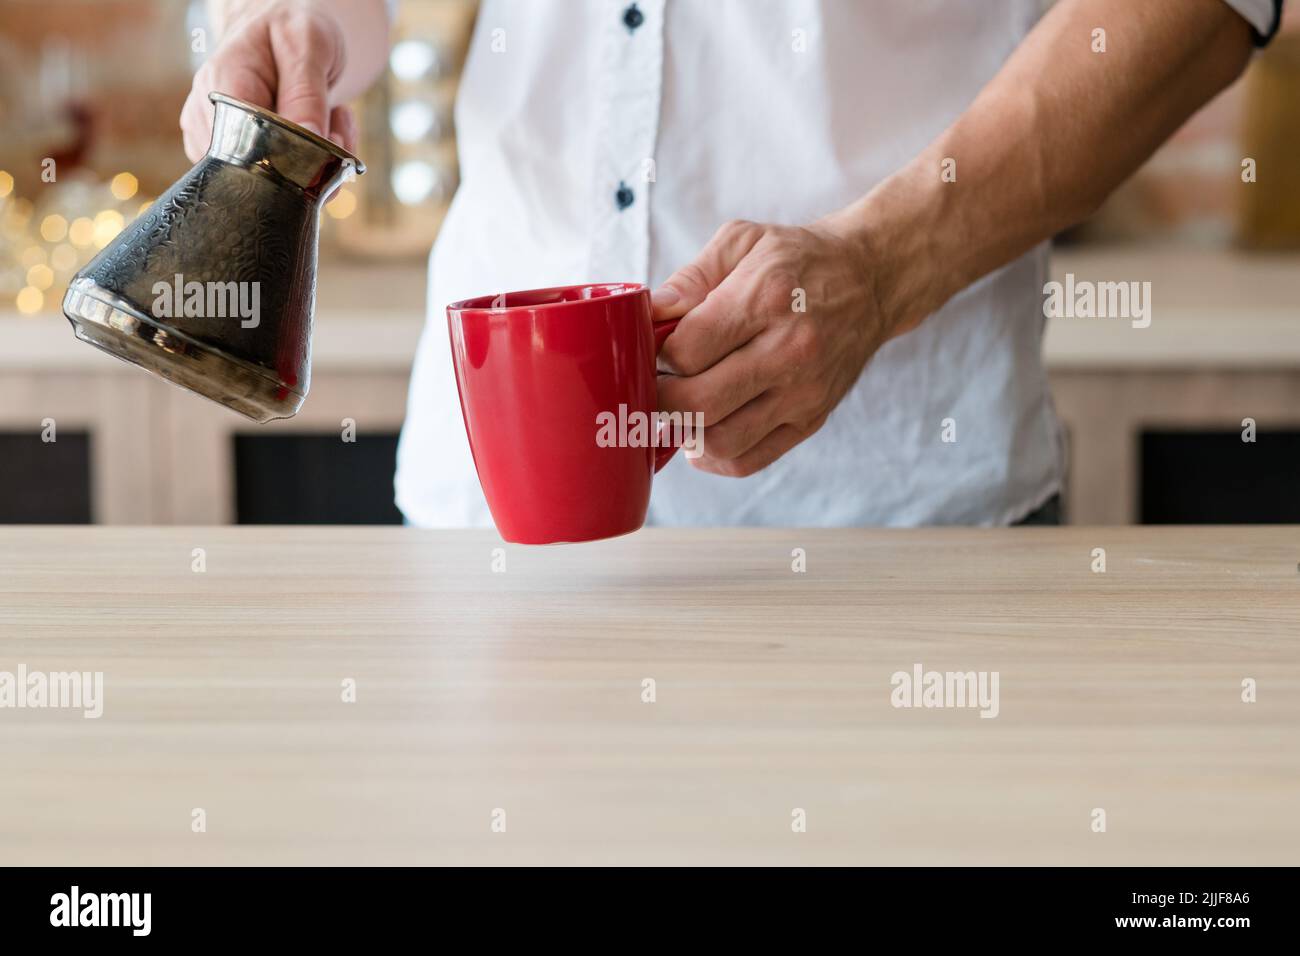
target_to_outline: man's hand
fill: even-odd
[[[660,406],[670,412],[704,413],[703,454],[692,463],[712,473],[741,476],[757,472],[818,430],[884,341],[914,328],[962,289],[1087,215],[1189,116],[1240,73],[1252,48],[1248,25],[1221,0],[1059,0],[963,114],[919,155],[852,205],[806,229],[737,223],[724,226],[698,257],[655,293],[657,319],[686,316],[665,342],[663,358],[676,377],[660,377]],[[1117,39],[1103,56],[1091,51],[1092,31],[1101,24]],[[806,313],[795,310],[800,290],[806,297]]]
[[[865,243],[834,216],[804,228],[731,221],[721,228],[694,261],[675,273],[653,296],[656,320],[685,317],[665,343],[660,360],[659,401],[661,411],[703,414],[702,455],[690,460],[698,469],[739,478],[759,471],[817,431],[857,379],[871,356],[889,338],[904,331],[881,312],[872,279],[874,263]]]
[[[272,110],[354,151],[358,132],[352,111],[343,103],[365,90],[383,64],[387,49],[387,13],[377,0],[230,0],[212,5],[214,26],[221,35],[220,45],[197,72],[180,118],[186,154],[195,162],[205,153],[211,138],[213,108],[206,96],[215,90]]]

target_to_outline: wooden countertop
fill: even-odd
[[[1297,527],[649,531],[595,545],[542,548],[503,546],[492,532],[435,532],[396,528],[46,528],[0,527],[0,671],[103,671],[103,716],[86,720],[78,710],[0,709],[0,860],[13,864],[483,863],[1294,864],[1300,860],[1300,535]],[[998,712],[892,707],[892,676],[919,665],[926,671],[998,672]],[[1106,549],[1107,572],[1093,573],[1093,548]],[[1257,681],[1257,703],[1241,701],[1244,679]],[[206,833],[191,832],[193,809],[206,812]],[[806,552],[806,573],[791,572],[794,548]],[[1094,808],[1106,810],[1106,833],[1092,832]],[[356,703],[341,702],[344,680],[356,680]],[[504,548],[505,573],[492,572],[493,548]],[[193,549],[204,548],[206,572],[192,571]],[[806,812],[807,832],[792,832],[795,810]],[[644,679],[655,680],[655,702],[642,702]],[[495,811],[505,810],[506,832],[492,832]]]

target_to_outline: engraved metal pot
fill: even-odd
[[[269,111],[219,93],[211,93],[215,109],[213,137],[206,155],[72,279],[62,305],[78,338],[261,422],[294,416],[308,393],[320,207],[350,172],[364,173],[364,165],[346,150]]]

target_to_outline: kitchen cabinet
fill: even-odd
[[[1054,399],[1068,433],[1071,464],[1066,497],[1068,521],[1081,524],[1125,524],[1138,521],[1142,474],[1139,454],[1144,430],[1195,430],[1242,434],[1246,418],[1254,422],[1258,443],[1300,428],[1300,255],[1177,249],[1120,248],[1096,251],[1064,250],[1054,255],[1052,273],[1058,280],[1068,273],[1087,281],[1142,281],[1151,283],[1151,324],[1137,329],[1126,319],[1051,319],[1043,347]]]
[[[31,317],[0,316],[0,431],[37,433],[44,419],[54,419],[59,430],[83,430],[91,436],[92,516],[98,524],[222,524],[236,521],[236,437],[243,436],[336,435],[340,441],[347,421],[359,438],[396,435],[404,417],[408,373],[423,322],[423,270],[398,266],[324,266],[318,285],[317,321],[313,345],[313,379],[308,400],[295,418],[259,425],[76,341],[65,318],[48,314]]]

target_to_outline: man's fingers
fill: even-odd
[[[180,120],[185,152],[191,162],[197,162],[207,150],[211,139],[213,115],[213,107],[207,97],[208,86],[200,90],[196,84],[183,107]],[[355,153],[358,137],[358,128],[354,114],[349,107],[340,105],[332,109],[323,135]],[[254,77],[234,73],[228,81],[221,81],[219,91],[254,104],[274,108],[269,90]]]
[[[326,137],[342,146],[349,151],[355,153],[357,145],[358,130],[354,114],[348,106],[335,106],[330,115],[330,127]]]
[[[250,64],[242,61],[232,62],[218,58],[197,73],[190,93],[183,107],[180,119],[186,153],[191,161],[197,161],[207,150],[211,140],[214,108],[208,97],[209,92],[216,91],[267,108],[273,108],[273,86]]]
[[[718,460],[737,460],[759,444],[763,439],[781,425],[783,397],[779,390],[769,390],[748,402],[714,425],[706,425],[699,443],[704,456]]]
[[[329,124],[328,85],[322,72],[310,65],[297,64],[289,68],[288,74],[282,74],[275,110],[287,119],[323,137],[328,135]]]
[[[732,351],[716,364],[697,375],[685,376],[666,375],[659,379],[659,406],[662,411],[702,415],[705,426],[718,424],[764,392],[777,374],[772,362],[780,357],[761,353],[759,340],[754,340]]]
[[[278,72],[275,110],[288,119],[324,137],[329,134],[331,113],[329,98],[330,88],[342,72],[342,43],[330,44],[319,32],[325,28],[317,20],[308,18],[287,29],[276,23],[271,29],[270,42]],[[341,51],[331,55],[332,50]]]
[[[226,25],[230,31],[210,60],[200,68],[180,118],[187,155],[196,161],[209,145],[213,114],[206,95],[214,90],[274,111],[324,137],[332,136],[351,149],[357,140],[357,124],[347,108],[332,108],[331,91],[344,70],[344,39],[338,21],[323,8],[303,3],[267,4],[264,10],[239,17]]]
[[[702,457],[689,459],[692,466],[710,473],[728,477],[747,477],[763,469],[775,461],[811,434],[787,423],[778,427],[768,434],[755,446],[737,458],[729,459],[712,458],[706,441]]]
[[[722,226],[693,261],[680,269],[652,294],[656,322],[681,317],[703,302],[710,292],[717,287],[753,247],[762,234],[762,227],[755,223],[743,221],[731,221]]]
[[[180,118],[180,126],[182,131],[184,151],[191,162],[197,162],[206,152],[211,140],[211,110],[206,98],[206,93],[201,95],[192,91],[183,107]]]
[[[678,326],[665,341],[656,363],[660,371],[680,376],[696,376],[711,368],[751,341],[764,328],[764,316],[754,306],[751,285],[753,272],[742,263],[727,276],[703,301],[684,316]]]

